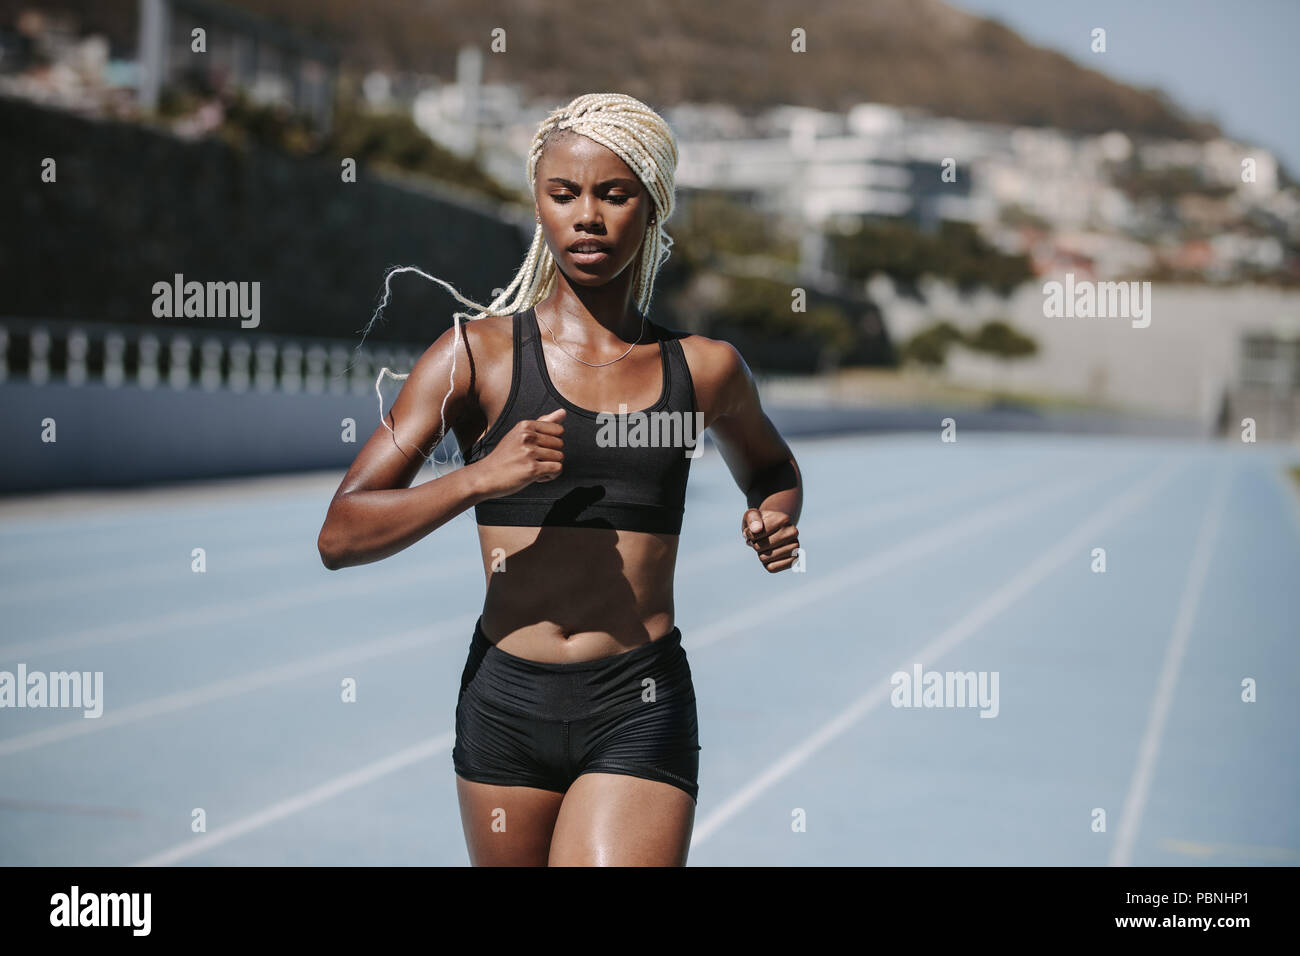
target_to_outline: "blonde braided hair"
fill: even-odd
[[[675,174],[678,161],[677,140],[666,122],[646,104],[626,94],[601,93],[580,95],[565,106],[551,112],[535,132],[526,160],[526,178],[535,192],[536,167],[548,143],[563,130],[580,134],[612,150],[635,172],[655,204],[644,243],[633,268],[632,285],[639,312],[648,314],[657,274],[670,255],[673,240],[663,228],[675,207]],[[445,405],[454,387],[456,344],[460,337],[460,320],[509,315],[534,307],[554,291],[558,266],[545,242],[542,224],[538,222],[525,260],[509,285],[486,308],[460,294],[451,285],[412,266],[395,267],[386,274],[384,297],[364,331],[368,334],[390,298],[390,277],[401,272],[413,272],[444,286],[461,302],[478,310],[476,314],[454,312],[453,360],[448,389],[441,406],[439,435],[433,446],[434,455],[446,434]],[[410,374],[396,374],[384,366],[376,380],[381,422],[396,436],[384,415],[380,384],[386,374],[399,382]],[[421,456],[437,465],[437,459],[417,450]]]

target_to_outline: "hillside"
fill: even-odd
[[[487,56],[486,81],[517,82],[558,101],[585,91],[614,90],[630,93],[659,108],[685,100],[726,102],[748,111],[783,102],[839,110],[864,101],[913,106],[964,119],[1098,132],[1114,128],[1141,135],[1203,138],[1216,134],[1214,126],[1187,117],[1158,91],[1126,86],[1052,51],[1035,48],[998,22],[969,15],[937,0],[844,0],[838,2],[657,0],[602,9],[580,0],[522,0],[487,5],[478,0],[239,0],[231,3],[336,43],[346,65],[356,69],[381,67],[453,76],[456,49],[474,41],[486,46],[494,27],[507,30],[508,52]],[[110,36],[117,56],[134,50],[136,0],[41,0],[41,9],[71,11]],[[17,10],[33,6],[32,0],[0,0],[0,20],[9,24]],[[790,52],[790,30],[805,28],[809,53]],[[1080,60],[1086,53],[1087,37],[1080,37]]]

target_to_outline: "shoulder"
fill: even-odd
[[[471,321],[462,320],[462,353],[467,343],[471,355],[475,361],[493,362],[504,356],[507,361],[511,359],[513,345],[514,323],[512,314],[504,316],[490,316]]]
[[[674,330],[664,330],[669,336],[678,340],[687,359],[692,376],[698,381],[720,383],[748,375],[748,368],[741,354],[730,342],[693,333]]]
[[[699,403],[708,421],[733,407],[740,396],[746,393],[752,381],[750,371],[742,355],[730,342],[684,331],[664,329],[665,335],[678,341],[683,351]]]
[[[458,338],[454,325],[441,334],[425,351],[412,370],[411,378],[421,383],[446,382],[453,367],[453,345],[455,349],[455,383],[457,390],[473,390],[475,381],[485,370],[503,362],[508,366],[512,361],[513,331],[513,316],[489,316],[474,320],[461,319]]]

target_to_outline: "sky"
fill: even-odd
[[[1295,99],[1300,88],[1300,0],[1065,0],[947,0],[953,6],[978,15],[995,17],[1035,45],[1056,49],[1082,64],[1128,84],[1161,87],[1185,112],[1213,119],[1228,136],[1273,150],[1292,175],[1300,175],[1300,110]],[[1091,30],[1097,26],[1106,29],[1107,53],[1091,52]]]

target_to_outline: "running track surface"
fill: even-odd
[[[1294,865],[1300,861],[1300,719],[1300,504],[1284,469],[1300,462],[1296,447],[1131,439],[962,434],[954,445],[918,435],[793,441],[805,479],[805,572],[768,575],[740,540],[743,501],[711,444],[694,464],[676,580],[677,612],[698,694],[702,770],[691,865],[874,865]],[[0,863],[11,865],[466,865],[450,755],[456,693],[483,587],[471,512],[385,562],[329,573],[319,563],[314,540],[341,472],[0,504],[0,670],[104,672],[104,712],[97,720],[68,709],[0,709]],[[922,669],[998,674],[998,715],[985,719],[977,707],[895,708],[890,675]],[[341,681],[357,680],[357,702],[341,702]],[[205,548],[207,572],[191,571],[193,548]],[[193,809],[206,812],[206,833],[191,832]],[[1105,548],[1106,573],[1093,572],[1093,548]],[[1242,701],[1244,680],[1254,679],[1256,701]]]

